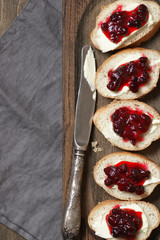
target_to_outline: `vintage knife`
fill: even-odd
[[[81,76],[79,89],[76,107],[75,121],[74,138],[74,159],[72,169],[72,175],[70,188],[64,211],[62,223],[62,233],[65,240],[74,239],[78,234],[80,229],[81,217],[81,188],[83,169],[85,152],[86,152],[90,137],[91,130],[92,124],[92,118],[94,113],[95,107],[96,98],[95,81],[95,77],[96,67],[94,55],[91,47],[88,45],[82,48],[81,59]]]

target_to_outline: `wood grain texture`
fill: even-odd
[[[63,0],[63,147],[64,145],[63,154],[63,205],[67,197],[71,176],[72,154],[72,148],[74,125],[74,116],[76,99],[80,76],[80,55],[82,46],[86,44],[90,44],[89,36],[92,29],[94,29],[96,17],[100,11],[101,6],[114,2],[114,0]],[[91,141],[99,141],[99,146],[103,148],[103,151],[98,153],[94,153],[90,145],[87,153],[84,170],[82,194],[82,224],[79,239],[84,240],[90,240],[101,239],[95,237],[93,232],[89,228],[87,222],[88,215],[91,209],[99,202],[108,199],[113,199],[109,195],[94,182],[93,175],[93,168],[97,161],[109,153],[120,151],[120,149],[112,146],[110,144],[94,126],[91,136]],[[160,113],[160,97],[159,93],[160,85],[159,81],[157,88],[140,100],[143,101],[155,108]],[[159,147],[160,139],[144,150],[139,153],[150,158],[159,165],[160,148]],[[142,47],[154,49],[160,51],[160,32],[159,30],[152,39],[141,45]],[[145,200],[154,203],[160,210],[160,186],[158,186],[152,194]],[[95,54],[97,62],[97,68],[111,55],[111,53],[102,54],[101,52],[95,49]],[[96,109],[111,102],[111,100],[103,98],[98,93]],[[149,240],[156,240],[160,239],[160,228],[157,228],[152,234]],[[160,0],[155,1],[160,4]]]
[[[63,159],[64,159],[63,164],[63,202],[65,203],[66,198],[68,193],[71,176],[72,151],[73,133],[74,128],[75,96],[75,86],[74,82],[75,78],[75,58],[76,44],[75,46],[76,39],[79,23],[82,17],[83,13],[89,2],[89,0],[73,0],[67,1],[69,0],[63,0],[63,131],[63,143],[64,149],[63,154],[64,152]],[[80,238],[81,240],[81,235]]]
[[[29,0],[0,0],[0,36],[2,36],[14,20],[19,14],[24,7],[28,1]],[[0,224],[0,240],[25,240],[21,236],[11,230],[2,224]]]

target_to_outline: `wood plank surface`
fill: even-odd
[[[74,126],[74,116],[76,99],[80,76],[80,55],[82,46],[86,44],[90,44],[89,34],[94,27],[97,14],[100,12],[101,6],[114,2],[114,0],[63,0],[63,147],[63,207],[67,198],[71,176],[72,155],[73,153],[72,147]],[[114,199],[106,193],[94,182],[93,175],[93,168],[97,161],[106,155],[113,152],[121,151],[120,149],[112,146],[94,126],[91,137],[91,141],[98,141],[103,150],[103,151],[96,154],[93,151],[90,143],[85,162],[82,192],[82,221],[81,230],[79,238],[81,240],[93,240],[101,238],[96,238],[89,228],[87,222],[87,218],[90,211],[98,202],[108,199]],[[140,100],[152,106],[160,113],[160,97],[159,93],[160,85],[160,81],[157,87],[149,94]],[[159,159],[160,153],[160,147],[159,149],[160,140],[155,142],[149,147],[139,153],[150,158],[158,164],[160,165]],[[159,30],[152,39],[141,45],[142,47],[154,49],[160,51],[160,32]],[[158,186],[148,198],[144,199],[154,204],[160,209],[160,186]],[[111,53],[102,54],[101,52],[95,49],[95,54],[97,62],[97,68],[111,55]],[[104,98],[98,94],[97,101],[97,109],[102,106],[111,102],[111,100]],[[152,234],[149,240],[158,240],[160,235],[160,228],[157,228]],[[160,4],[160,0],[155,1]]]
[[[4,35],[3,34],[8,28],[14,20],[19,14],[24,7],[28,1],[29,0],[0,0],[0,36]],[[0,224],[0,240],[25,240],[21,236],[11,230],[2,224]]]
[[[75,58],[76,44],[75,46],[76,39],[79,23],[82,17],[84,11],[88,4],[90,0],[63,0],[63,148],[64,146],[63,155],[63,203],[65,203],[67,196],[70,182],[71,178],[72,148],[73,136],[74,124],[75,102],[75,84],[74,84],[76,72],[75,65]],[[81,233],[80,234],[79,239],[82,239]],[[83,238],[84,240],[88,238]]]

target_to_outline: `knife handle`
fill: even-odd
[[[66,202],[65,208],[62,221],[62,234],[64,239],[67,240],[75,239],[79,233],[81,222],[81,191],[82,179],[84,162],[84,158],[85,152],[83,151],[75,150],[74,157],[74,159],[72,169],[72,175],[70,188],[68,198]]]

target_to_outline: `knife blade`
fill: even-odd
[[[81,75],[80,84],[77,101],[76,108],[75,121],[74,140],[75,148],[78,150],[86,150],[89,140],[91,131],[92,123],[92,118],[94,113],[95,107],[96,94],[95,85],[94,80],[95,82],[95,71],[96,67],[95,64],[95,60],[93,52],[90,46],[88,45],[87,45],[82,48],[81,59]]]
[[[83,169],[85,152],[86,152],[90,137],[92,125],[92,118],[94,113],[96,100],[95,79],[96,65],[94,55],[92,49],[88,44],[82,48],[81,55],[81,75],[79,88],[77,100],[75,118],[74,141],[74,158],[72,166],[72,176],[71,181],[70,188],[64,211],[62,222],[62,234],[64,239],[67,240],[71,239],[75,239],[79,233],[81,220],[81,189]]]

